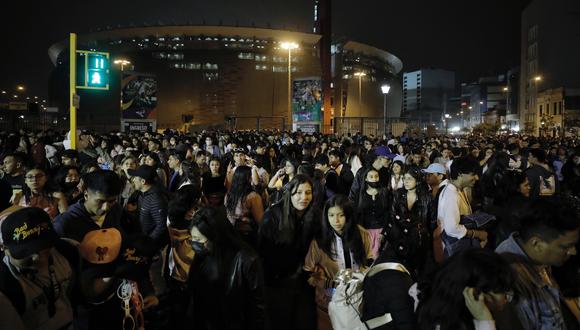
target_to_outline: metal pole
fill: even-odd
[[[386,133],[387,133],[386,129],[387,117],[387,95],[385,92],[384,97],[384,108],[383,125],[383,134],[386,138]]]
[[[291,99],[292,95],[291,76],[291,48],[288,48],[288,107],[287,112],[288,110],[288,115],[289,131],[293,130],[292,129],[292,118]]]
[[[363,75],[359,74],[359,116],[362,117],[362,76]]]
[[[76,45],[77,37],[75,33],[70,33],[69,55],[70,57],[69,61],[70,65],[69,72],[69,96],[70,114],[69,112],[70,129],[71,149],[76,150],[76,125],[77,127],[76,118],[76,108],[74,99],[76,94]]]

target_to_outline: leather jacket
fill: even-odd
[[[253,250],[248,248],[237,251],[233,250],[221,251],[220,256],[209,255],[202,257],[195,256],[189,274],[188,285],[192,295],[192,307],[191,305],[193,323],[192,328],[212,330],[217,329],[239,330],[246,329],[266,329],[266,325],[263,270],[261,260]]]

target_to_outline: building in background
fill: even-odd
[[[503,90],[506,94],[506,122],[508,129],[516,131],[520,130],[519,102],[520,78],[520,67],[516,67],[511,69],[507,72],[507,83]]]
[[[423,69],[412,72],[407,72],[403,74],[403,96],[402,117],[408,120],[420,122],[423,129],[431,123],[443,128],[443,120],[450,110],[447,102],[455,93],[455,72],[439,69]]]
[[[534,0],[523,10],[521,18],[521,39],[520,72],[519,105],[520,127],[526,131],[538,135],[541,127],[539,100],[540,93],[547,90],[560,88],[567,89],[580,87],[580,28],[579,20],[580,6],[580,1],[574,0]],[[542,94],[542,101],[554,93],[550,92]]]
[[[129,76],[147,77],[155,87],[155,111],[143,111],[154,115],[158,128],[182,128],[185,123],[197,129],[212,127],[224,127],[228,119],[235,118],[235,129],[257,128],[257,118],[261,117],[261,128],[282,128],[281,118],[288,114],[288,50],[282,49],[282,42],[292,41],[300,46],[291,53],[291,80],[323,78],[319,46],[322,35],[318,34],[250,27],[204,26],[152,26],[125,28],[78,35],[77,48],[110,52],[112,60],[125,59],[131,62],[122,72],[120,67],[112,67],[110,91],[79,91],[81,102],[78,120],[80,126],[101,127],[105,130],[118,129],[121,117],[120,98],[129,106],[121,92],[121,80]],[[380,92],[380,82],[391,81],[397,85],[397,75],[402,68],[402,62],[394,55],[367,45],[341,39],[333,41],[331,95],[331,112],[336,116],[353,114],[350,106],[359,100],[359,84],[351,84],[353,72],[366,72],[363,83],[362,115],[380,117],[383,112],[383,96]],[[63,115],[68,113],[67,81],[68,77],[68,39],[50,46],[49,55],[55,67],[51,77],[50,98],[51,105],[58,106]],[[395,90],[391,99],[400,99]],[[336,110],[346,107],[346,113]]]

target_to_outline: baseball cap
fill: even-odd
[[[155,168],[151,166],[145,165],[140,165],[138,169],[134,170],[132,169],[128,169],[127,171],[130,176],[134,176],[142,178],[149,182],[153,181],[156,179],[157,175]]]
[[[233,153],[241,153],[246,154],[248,153],[246,149],[242,148],[235,148],[234,150],[233,148]]]
[[[23,259],[42,250],[53,247],[57,240],[59,239],[53,227],[49,216],[44,210],[34,207],[28,207],[16,211],[12,213],[2,222],[1,227],[2,239],[3,243],[8,249],[13,257],[17,259]]]
[[[403,162],[404,165],[406,161],[406,160],[404,156],[400,155],[396,155],[394,158],[394,161],[400,160],[399,161]]]
[[[84,237],[78,248],[79,250],[79,254],[87,261],[92,264],[107,264],[116,260],[119,255],[122,239],[119,230],[112,228],[107,228],[105,229],[94,230],[87,233]]]
[[[123,278],[138,281],[147,276],[150,265],[157,250],[156,244],[152,238],[142,233],[136,233],[126,236],[123,240],[122,248],[119,254],[118,266],[116,272],[116,274]]]
[[[427,168],[422,170],[422,172],[427,173],[448,174],[445,168],[442,164],[436,163],[431,163]]]
[[[397,156],[396,155],[391,153],[389,148],[385,146],[377,146],[374,151],[377,156],[380,157],[386,157],[392,159],[393,159]]]

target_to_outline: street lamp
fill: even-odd
[[[280,45],[282,49],[284,49],[288,50],[288,106],[287,111],[288,121],[288,125],[290,128],[290,132],[292,129],[292,112],[291,101],[292,95],[291,72],[291,58],[292,50],[300,48],[298,44],[294,42],[282,42]]]
[[[362,77],[366,76],[366,73],[364,72],[355,72],[354,75],[355,76],[359,78],[359,117],[362,117]]]
[[[389,84],[385,84],[381,86],[382,95],[383,93],[384,97],[384,107],[383,126],[383,133],[386,137],[386,133],[387,113],[387,94],[389,93],[390,89],[391,88]]]
[[[451,117],[451,115],[449,114],[445,114],[444,116],[445,120],[444,118],[445,130],[446,134],[448,134],[448,124],[449,120]]]
[[[22,85],[18,85],[17,88],[18,91],[21,92],[25,90],[25,87]]]
[[[121,70],[120,79],[121,82],[120,87],[120,107],[121,115],[123,112],[123,85],[122,87],[123,76],[124,66],[129,65],[132,63],[128,60],[124,59],[115,59],[113,63],[117,65],[120,65],[120,72]]]

